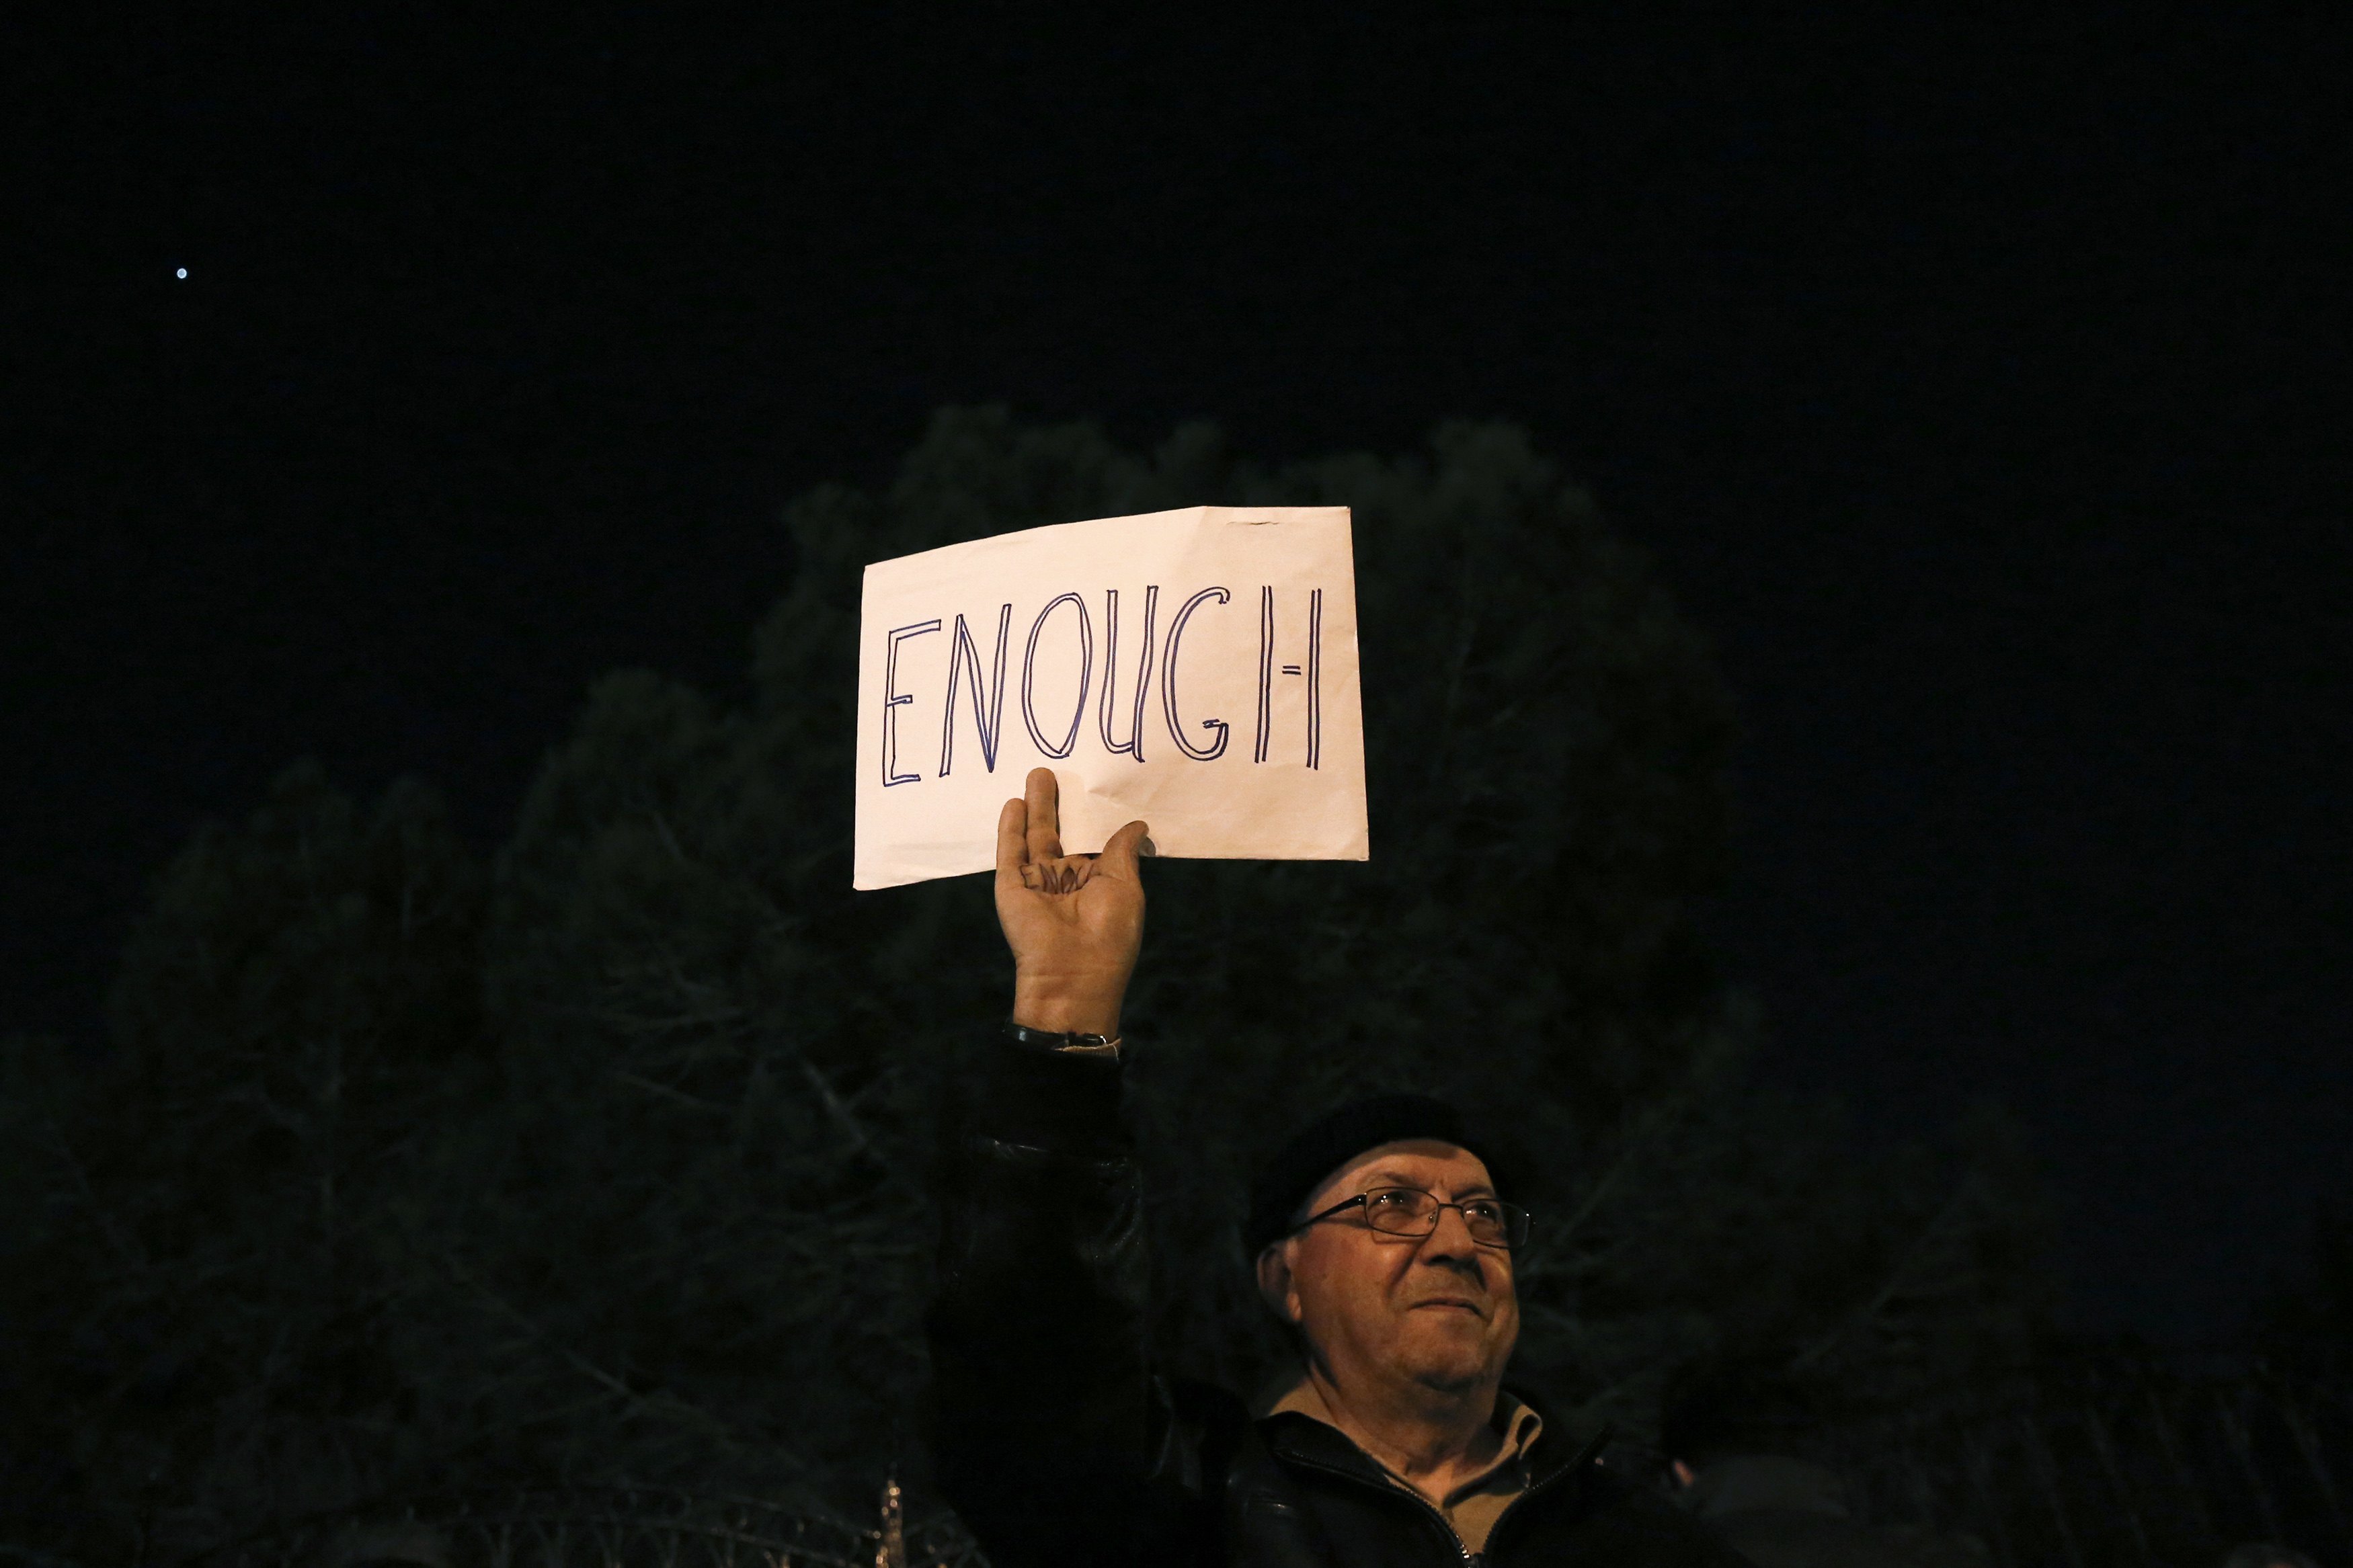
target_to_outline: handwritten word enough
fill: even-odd
[[[1182,696],[1187,632],[1198,614],[1233,608],[1236,594],[1223,585],[1204,586],[1183,598],[1160,629],[1161,585],[1149,584],[1125,611],[1129,627],[1124,631],[1121,590],[1103,590],[1098,667],[1097,621],[1085,596],[1072,590],[1049,598],[1029,621],[1019,660],[1018,708],[1024,730],[1039,758],[1067,760],[1080,744],[1093,698],[1093,731],[1105,753],[1146,762],[1146,714],[1156,709],[1168,741],[1184,758],[1206,763],[1225,756],[1234,723],[1225,717],[1187,713]],[[1006,731],[1016,605],[1006,602],[977,626],[962,613],[900,625],[883,632],[880,770],[884,787],[921,784],[927,776],[904,751],[900,711],[919,702],[911,679],[919,639],[939,636],[944,660],[934,778],[950,778],[957,766],[959,731],[974,735],[984,770],[996,772]],[[1304,642],[1297,662],[1278,663],[1277,590],[1265,584],[1257,588],[1256,699],[1250,761],[1262,765],[1273,756],[1277,683],[1296,679],[1304,685],[1303,763],[1320,768],[1323,735],[1322,677],[1324,589],[1286,590],[1306,603],[1293,611],[1303,623],[1293,636]],[[1076,691],[1069,709],[1040,712],[1041,672],[1053,689]]]

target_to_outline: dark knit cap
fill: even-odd
[[[1305,1126],[1285,1142],[1261,1169],[1251,1186],[1250,1211],[1241,1239],[1250,1258],[1291,1230],[1296,1208],[1330,1175],[1366,1152],[1390,1142],[1428,1139],[1456,1144],[1486,1160],[1482,1144],[1472,1141],[1457,1110],[1440,1100],[1416,1093],[1383,1093],[1345,1103]]]

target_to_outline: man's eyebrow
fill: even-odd
[[[1406,1173],[1393,1169],[1381,1169],[1371,1173],[1365,1178],[1366,1191],[1389,1186],[1397,1186],[1423,1190],[1420,1180]],[[1493,1197],[1496,1195],[1493,1186],[1480,1181],[1456,1190],[1454,1195],[1458,1200],[1469,1196]]]

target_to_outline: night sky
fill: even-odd
[[[103,983],[143,886],[200,819],[240,813],[299,755],[365,792],[406,771],[436,781],[487,849],[596,674],[628,663],[737,690],[753,624],[791,572],[777,508],[817,481],[879,482],[941,404],[1002,400],[1028,418],[1092,417],[1135,444],[1206,416],[1264,458],[1410,447],[1450,416],[1522,422],[1641,543],[1719,649],[1741,706],[1740,866],[1709,925],[1767,1016],[1767,1081],[1841,1094],[1871,1137],[1917,1136],[1989,1094],[2026,1120],[2062,1205],[2076,1321],[2184,1337],[2228,1331],[2270,1268],[2294,1265],[2315,1197],[2353,1191],[2353,1068],[2347,1065],[2349,632],[2346,37],[2336,23],[2224,20],[2175,32],[2044,18],[2012,31],[1854,20],[1563,23],[1571,9],[1407,26],[1332,12],[1205,33],[1161,17],[1055,31],[872,7],[853,34],[772,23],[666,37],[645,16],[580,12],[552,30],[338,7],[318,23],[228,35],[167,21],[39,42],[0,67],[13,116],[0,458],[1,1026],[97,1038]]]

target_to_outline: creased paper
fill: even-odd
[[[1350,520],[1347,508],[1199,508],[1038,528],[874,563],[865,570],[860,629],[854,887],[874,889],[992,868],[997,812],[1037,765],[1057,773],[1065,852],[1093,853],[1126,820],[1145,818],[1158,855],[1194,858],[1364,860],[1368,853]]]

